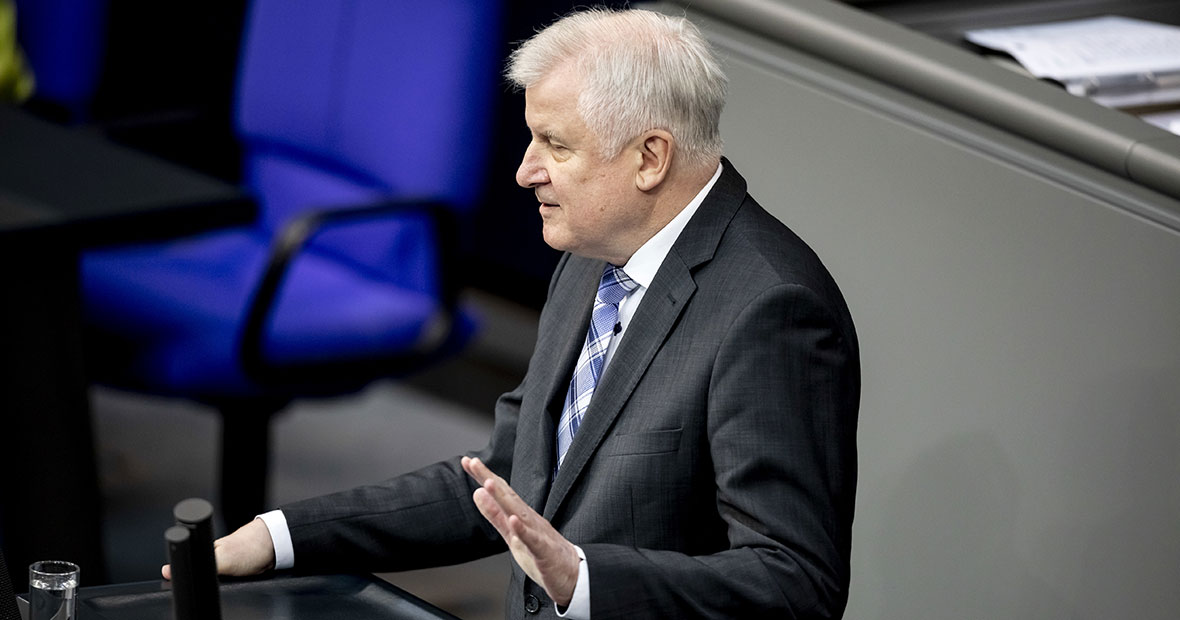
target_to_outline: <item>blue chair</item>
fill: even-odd
[[[316,1],[256,0],[248,8],[235,109],[236,130],[244,147],[244,182],[258,197],[261,215],[254,226],[219,231],[177,241],[87,252],[82,259],[83,304],[92,344],[90,364],[96,381],[150,393],[183,397],[214,405],[222,413],[221,510],[229,526],[249,520],[265,503],[270,419],[294,397],[341,394],[356,390],[377,378],[405,373],[457,351],[473,334],[473,320],[457,306],[453,263],[456,220],[473,208],[480,196],[491,133],[490,123],[502,43],[500,3],[486,0],[436,0],[428,3],[385,0]]]
[[[84,121],[100,80],[104,60],[107,0],[16,0],[18,38],[33,71],[36,83],[34,97],[38,102],[59,108],[55,111],[68,122]]]

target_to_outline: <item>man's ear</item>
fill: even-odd
[[[657,188],[666,178],[670,169],[675,150],[675,140],[669,132],[659,129],[655,129],[645,132],[640,138],[637,147],[640,158],[640,163],[636,173],[636,184],[638,189],[646,192]]]

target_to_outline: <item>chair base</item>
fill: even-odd
[[[254,398],[218,404],[221,417],[220,494],[221,514],[228,533],[252,520],[268,508],[268,483],[271,454],[271,419],[289,403],[288,399]]]

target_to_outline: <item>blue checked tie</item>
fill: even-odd
[[[613,337],[618,318],[618,305],[637,285],[621,269],[607,264],[600,282],[585,343],[580,354],[572,376],[557,431],[557,462],[560,466],[576,434],[602,372],[608,348]]]

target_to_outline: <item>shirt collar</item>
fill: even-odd
[[[638,249],[623,267],[624,272],[641,287],[649,287],[664,259],[688,222],[698,209],[706,196],[715,184],[724,168],[720,163],[712,177],[689,203],[669,222]]]

